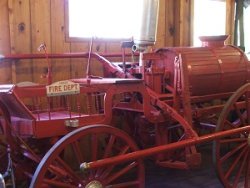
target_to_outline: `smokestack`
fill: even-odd
[[[221,47],[225,46],[225,43],[226,39],[230,36],[226,35],[221,35],[217,36],[200,36],[199,39],[200,39],[202,43],[202,47]]]

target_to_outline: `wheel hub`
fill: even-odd
[[[99,181],[95,180],[90,182],[84,187],[87,188],[103,188],[102,184],[99,182]]]

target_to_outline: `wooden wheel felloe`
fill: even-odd
[[[89,162],[104,159],[106,158],[124,154],[138,150],[136,145],[126,133],[116,128],[105,125],[93,125],[80,128],[73,131],[62,138],[49,150],[42,160],[37,168],[32,180],[30,187],[84,187],[88,188],[93,187],[122,187],[126,188],[133,187],[137,187],[141,188],[144,187],[144,166],[142,160],[140,159],[102,167],[95,169],[89,169],[82,172],[80,169],[80,165],[85,162]]]
[[[6,123],[4,115],[5,115],[3,110],[2,107],[1,102],[0,104],[0,173],[3,174],[8,170],[8,150],[7,152],[8,144],[6,138],[5,127],[4,127]]]
[[[235,187],[250,187],[250,137],[249,132],[245,132],[240,134],[228,136],[214,141],[214,161],[218,175],[220,179],[224,186],[228,188]],[[230,98],[224,107],[218,121],[216,131],[222,131],[226,130],[239,128],[250,124],[250,84],[246,84],[237,90]]]
[[[8,135],[6,133],[6,126],[8,126],[9,125],[7,121],[8,121],[8,112],[4,105],[1,102],[0,104],[0,172],[2,175],[6,174],[10,167],[9,154],[8,144],[9,144],[7,140]],[[12,138],[8,138],[9,140]]]
[[[8,167],[8,158],[7,145],[4,133],[3,127],[0,121],[0,173],[3,174],[7,171]]]
[[[12,163],[11,157],[10,153],[11,147],[8,142],[9,140],[9,142],[13,142],[12,138],[7,136],[9,135],[5,133],[8,125],[9,127],[9,115],[7,109],[2,105],[4,104],[0,103],[0,177],[1,175],[0,182],[0,188],[1,186],[3,187],[5,186],[5,182],[3,182],[7,180],[10,184],[11,183],[14,188],[15,184],[15,180]]]

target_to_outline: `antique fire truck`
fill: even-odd
[[[142,31],[147,30],[146,34],[141,33],[140,38],[136,38],[133,42],[124,42],[122,47],[131,47],[136,53],[138,61],[127,62],[125,53],[121,54],[121,63],[110,62],[109,58],[118,55],[110,54],[101,55],[91,51],[84,53],[60,54],[32,54],[8,55],[1,57],[0,61],[31,59],[75,58],[88,60],[87,74],[86,78],[75,78],[68,80],[52,82],[51,71],[48,71],[48,84],[25,82],[0,86],[0,181],[0,187],[7,183],[15,187],[83,187],[87,188],[112,187],[145,187],[145,172],[143,158],[150,157],[155,161],[156,165],[169,168],[190,169],[198,167],[201,162],[201,155],[197,149],[197,145],[206,142],[213,141],[213,156],[219,178],[225,187],[250,187],[250,168],[249,164],[250,150],[249,124],[250,120],[250,70],[249,61],[244,53],[237,47],[225,44],[226,36],[201,37],[203,47],[174,47],[158,49],[152,52],[147,52],[147,48],[155,42],[155,27],[148,27],[148,23],[156,27],[158,2],[149,0],[144,2],[152,8],[145,8],[144,14],[153,16],[142,22]],[[103,77],[91,75],[91,60],[98,61],[103,67]]]

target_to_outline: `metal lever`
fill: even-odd
[[[45,43],[41,43],[39,47],[36,49],[39,51],[44,51],[44,52],[47,62],[48,67],[47,78],[48,85],[50,85],[52,82],[52,71],[51,60],[50,62],[49,57],[47,51],[46,45]]]

